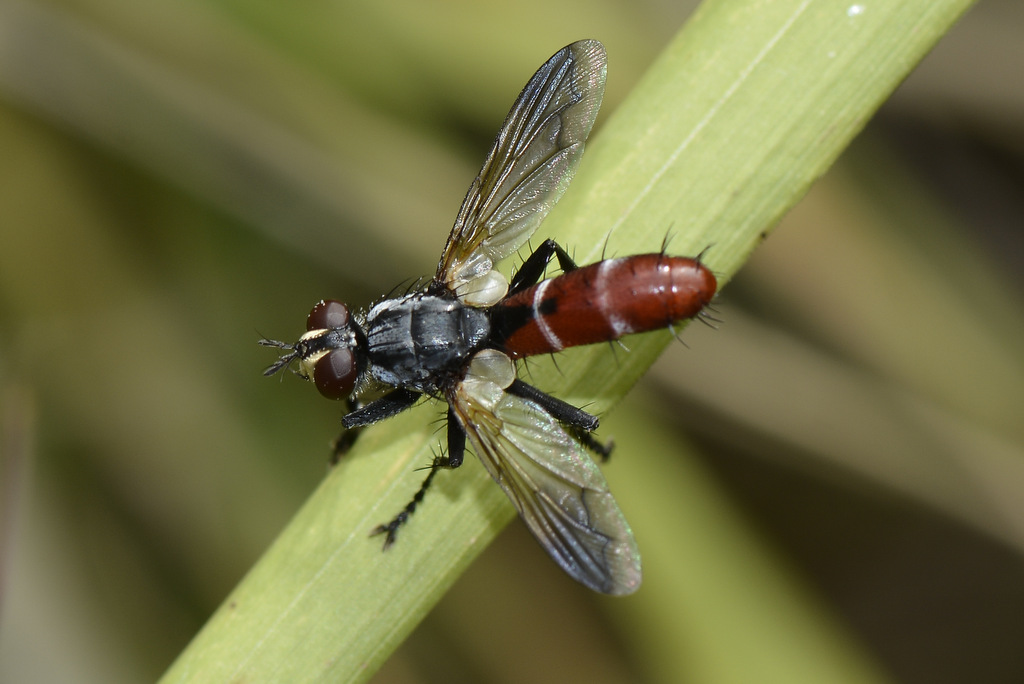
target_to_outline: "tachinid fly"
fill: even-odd
[[[391,544],[439,470],[462,465],[467,438],[488,472],[507,494],[535,538],[570,576],[598,592],[627,595],[639,588],[642,567],[633,534],[588,451],[606,458],[610,449],[590,436],[599,419],[518,379],[514,360],[661,328],[700,314],[716,292],[716,279],[698,259],[649,254],[606,260],[579,268],[558,244],[547,239],[529,256],[509,283],[494,265],[521,248],[565,190],[576,169],[602,100],[606,74],[606,53],[601,43],[588,39],[564,47],[535,73],[514,103],[481,170],[466,195],[432,280],[420,291],[380,301],[364,313],[353,314],[339,301],[320,301],[309,314],[306,332],[294,345],[266,339],[261,344],[286,350],[266,375],[297,362],[297,374],[312,381],[324,396],[354,402],[342,421],[346,430],[373,424],[409,408],[425,395],[448,402],[447,456],[436,457],[418,493],[392,521],[373,530]],[[563,275],[541,281],[550,259],[557,259]],[[359,397],[382,390],[384,395],[360,405]]]

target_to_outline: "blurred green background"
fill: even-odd
[[[0,680],[15,682],[138,682],[158,678],[320,481],[340,411],[294,378],[268,382],[259,372],[273,359],[255,340],[296,335],[312,302],[326,296],[364,304],[410,277],[431,273],[460,201],[515,93],[544,58],[573,39],[599,37],[609,52],[608,92],[597,130],[693,9],[695,3],[535,2],[516,6],[328,3],[5,0],[0,3],[0,429]],[[633,394],[601,424],[619,445],[606,473],[645,553],[645,587],[624,601],[595,596],[564,577],[516,523],[488,550],[386,665],[375,681],[752,681],[777,644],[805,640],[807,624],[792,608],[811,606],[871,676],[914,683],[1024,680],[1024,316],[1021,309],[1024,122],[1024,6],[1014,0],[982,1],[917,69],[835,167],[788,216],[719,299],[719,329],[690,326]],[[640,413],[659,416],[659,434],[634,430]]]

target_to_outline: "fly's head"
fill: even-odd
[[[320,393],[329,399],[344,399],[352,396],[366,367],[365,336],[346,305],[334,300],[322,300],[313,307],[307,319],[306,331],[295,344],[266,339],[260,340],[259,344],[285,350],[278,360],[266,369],[264,375],[271,375],[297,361],[296,373],[305,379],[313,381]]]

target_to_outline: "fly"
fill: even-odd
[[[606,76],[606,52],[599,42],[587,39],[562,48],[535,73],[512,106],[480,171],[467,192],[432,281],[418,291],[380,301],[364,313],[352,314],[347,306],[334,300],[319,301],[307,318],[307,330],[294,345],[266,339],[259,342],[285,351],[265,372],[268,376],[296,362],[296,372],[329,398],[352,400],[383,389],[385,394],[363,405],[353,403],[341,422],[346,430],[367,426],[398,414],[426,396],[447,402],[447,455],[436,457],[417,494],[394,519],[373,531],[385,535],[385,549],[414,511],[439,470],[457,468],[463,463],[467,438],[491,477],[501,486],[538,542],[571,577],[598,592],[621,595],[635,592],[641,581],[641,562],[635,539],[591,454],[606,458],[611,450],[592,436],[599,419],[518,379],[514,360],[657,329],[700,314],[718,289],[714,275],[696,258],[673,257],[660,253],[605,260],[580,268],[555,241],[546,240],[523,262],[510,283],[494,266],[521,248],[565,190],[575,172],[602,100]],[[555,258],[564,274],[542,281],[545,267]]]

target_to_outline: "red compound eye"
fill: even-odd
[[[307,331],[344,327],[348,325],[350,320],[350,313],[347,305],[335,300],[322,300],[313,307],[307,318]]]
[[[314,366],[313,379],[318,391],[325,397],[331,399],[345,399],[352,394],[358,375],[358,370],[355,355],[351,349],[345,348],[338,348],[331,351],[317,361]]]

